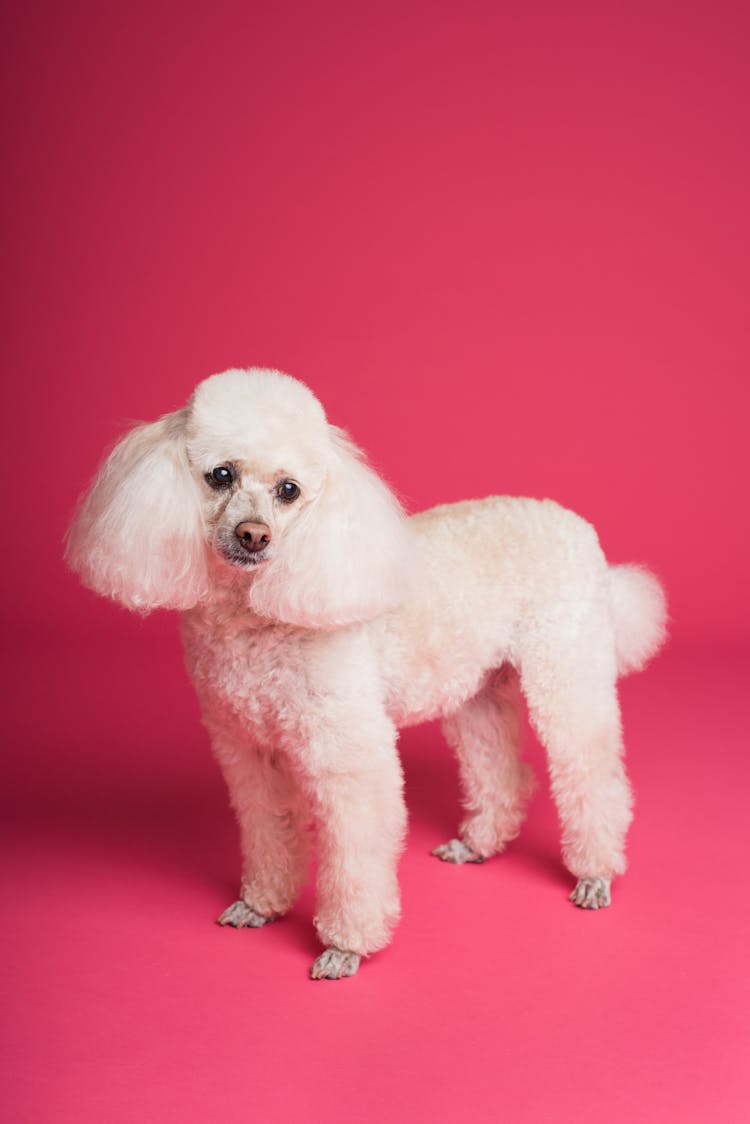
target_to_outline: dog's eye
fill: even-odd
[[[276,495],[278,499],[284,503],[292,503],[300,496],[300,487],[294,482],[290,480],[285,480],[280,482],[276,487]]]
[[[206,475],[207,482],[213,487],[219,489],[229,487],[232,483],[234,476],[232,469],[226,465],[221,465],[214,468],[211,472]]]

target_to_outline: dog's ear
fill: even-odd
[[[250,590],[250,606],[265,616],[304,627],[331,629],[372,618],[400,601],[410,573],[410,535],[404,511],[388,487],[367,464],[362,453],[339,428],[329,426],[330,444],[326,477],[321,492],[292,520],[274,559],[259,573]]]
[[[137,426],[119,442],[102,467],[83,500],[67,536],[66,559],[88,587],[143,613],[158,607],[182,609],[193,607],[205,592],[207,582],[206,551],[198,493],[189,469],[184,442],[186,410],[180,410],[155,422]]]

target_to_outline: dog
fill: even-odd
[[[66,559],[87,586],[142,614],[157,608],[178,609],[188,668],[217,760],[225,778],[241,834],[242,878],[239,898],[218,918],[220,925],[259,928],[289,911],[307,874],[309,823],[315,823],[318,859],[316,930],[325,949],[310,968],[313,979],[351,977],[364,957],[386,946],[400,912],[397,866],[407,824],[397,738],[399,728],[438,717],[458,758],[466,812],[457,837],[435,848],[436,857],[452,863],[479,862],[501,852],[519,831],[534,781],[520,754],[521,696],[548,757],[552,791],[561,822],[563,860],[577,881],[570,899],[587,910],[610,905],[610,880],[625,871],[625,841],[633,804],[624,766],[616,677],[642,667],[665,639],[666,605],[660,582],[640,566],[609,566],[591,525],[548,499],[494,497],[441,506],[407,518],[398,500],[343,431],[329,422],[319,401],[304,384],[276,370],[235,368],[201,382],[184,408],[132,430],[116,445],[80,505],[67,537]]]

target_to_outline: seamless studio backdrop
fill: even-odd
[[[729,3],[542,4],[167,4],[119,6],[72,2],[8,7],[3,18],[3,423],[5,549],[0,553],[4,706],[4,1117],[18,1124],[155,1121],[556,1121],[593,1111],[618,1121],[740,1121],[748,1090],[747,689],[749,622],[747,492],[750,24],[746,5]],[[612,908],[592,915],[573,909],[540,749],[529,734],[527,754],[541,783],[524,830],[506,854],[479,868],[448,868],[428,850],[453,834],[460,814],[456,770],[436,726],[402,736],[411,829],[401,871],[405,915],[392,944],[349,982],[313,984],[305,974],[316,949],[309,887],[291,917],[260,932],[222,930],[211,922],[234,896],[240,863],[233,821],[182,664],[175,618],[160,613],[142,621],[82,590],[62,566],[62,539],[77,499],[106,449],[134,419],[149,420],[182,404],[201,377],[231,366],[276,366],[306,381],[412,509],[493,493],[551,496],[594,522],[610,561],[645,561],[666,583],[672,619],[670,648],[620,691],[636,806],[628,874],[614,883]]]

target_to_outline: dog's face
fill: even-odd
[[[398,599],[401,574],[405,567],[405,522],[399,504],[343,433],[328,423],[320,403],[306,386],[276,371],[233,370],[201,382],[185,409],[135,429],[115,448],[87,496],[68,538],[68,559],[89,586],[143,612],[156,607],[187,608],[212,600],[216,586],[228,578],[245,584],[247,606],[261,616],[309,627],[330,628],[370,617]]]
[[[290,378],[269,372],[229,372],[201,383],[190,402],[185,432],[186,453],[198,494],[207,545],[224,562],[241,570],[253,572],[282,553],[293,526],[321,497],[331,466],[331,433],[320,404],[307,388]]]
[[[283,465],[270,470],[256,458],[233,455],[212,458],[217,461],[214,467],[202,473],[201,501],[208,544],[222,560],[235,567],[252,570],[269,561],[278,550],[285,529],[306,504],[310,503],[317,490],[311,476],[300,470],[294,471]]]

